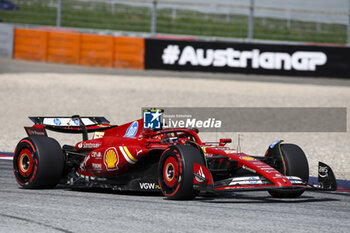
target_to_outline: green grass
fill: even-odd
[[[103,29],[121,31],[144,32],[150,32],[151,26],[151,17],[152,13],[150,7],[135,7],[119,4],[114,6],[114,10],[109,4],[84,2],[71,0],[63,0],[61,27],[67,27],[80,28]],[[248,33],[248,20],[247,16],[239,15],[231,15],[229,16],[221,14],[207,14],[199,12],[186,10],[176,10],[176,18],[172,18],[172,9],[160,9],[157,13],[157,33],[200,36],[232,38],[246,38]],[[294,20],[288,23],[286,20],[281,20],[269,18],[255,18],[254,27],[254,39],[277,40],[295,41],[317,43],[330,43],[343,44],[347,42],[346,25],[303,22]],[[16,11],[0,11],[0,18],[3,22],[10,23],[38,25],[55,26],[57,10],[55,5],[50,5],[50,0],[12,0],[21,8]]]

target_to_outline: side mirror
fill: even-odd
[[[227,143],[231,143],[232,141],[232,139],[230,138],[222,138],[221,140],[220,138],[219,145],[219,146],[223,146],[227,144]]]

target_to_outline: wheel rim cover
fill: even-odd
[[[165,162],[163,168],[163,178],[165,185],[171,188],[175,186],[178,181],[179,174],[178,169],[178,164],[177,160],[173,157],[168,157]]]
[[[26,148],[25,148],[21,150],[18,157],[18,169],[20,173],[23,177],[28,177],[31,173],[33,169],[33,158],[32,154],[30,150]]]

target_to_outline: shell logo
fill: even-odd
[[[106,166],[107,170],[117,170],[118,168],[117,166],[119,162],[119,157],[116,148],[113,147],[106,150],[104,154],[104,162]]]

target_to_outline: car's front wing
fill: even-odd
[[[314,184],[310,184],[298,177],[294,176],[285,176],[284,179],[290,181],[291,185],[289,186],[280,186],[275,184],[266,178],[260,175],[235,177],[222,180],[218,181],[214,183],[214,190],[217,192],[257,191],[283,190],[302,190],[325,191],[335,191],[337,188],[337,183],[333,172],[331,168],[327,165],[319,161],[318,174],[318,183]]]

